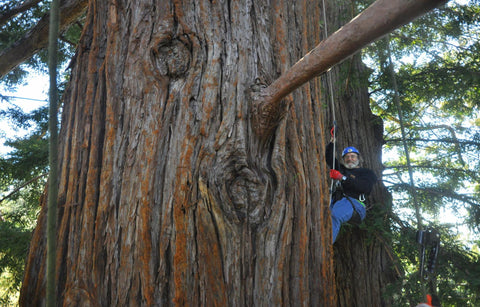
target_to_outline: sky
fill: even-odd
[[[18,97],[16,98],[12,98],[7,102],[0,99],[0,110],[5,110],[14,107],[18,107],[27,112],[30,112],[48,103],[49,78],[48,74],[43,74],[32,72],[26,84],[20,86],[14,91],[9,91],[2,87],[0,87],[0,96]],[[14,126],[11,122],[0,118],[0,154],[5,154],[9,152],[9,147],[4,146],[4,141],[18,136],[25,135],[26,131]]]

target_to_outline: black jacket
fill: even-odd
[[[366,197],[371,191],[373,187],[377,180],[376,176],[372,170],[365,168],[361,168],[347,169],[344,165],[339,163],[337,159],[335,159],[335,165],[334,169],[340,171],[348,179],[340,181],[344,192],[348,196],[358,199],[361,194],[365,194]],[[326,150],[326,161],[328,166],[332,169],[333,155],[333,143],[328,143]]]

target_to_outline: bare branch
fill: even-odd
[[[48,37],[49,15],[47,14],[38,22],[36,26],[26,33],[24,37],[11,46],[0,53],[0,78],[3,78],[7,73],[31,57],[40,50],[46,47],[48,42]],[[61,12],[60,29],[60,33],[67,29],[69,25],[76,21],[83,13],[87,6],[88,0],[65,0],[60,7]]]
[[[451,137],[454,141],[455,147],[460,163],[464,166],[466,165],[465,161],[463,160],[461,148],[460,149],[458,138],[457,140],[456,132],[454,128],[448,125],[430,125],[432,126],[422,127],[418,127],[415,129],[420,130],[426,130],[443,129],[448,130],[451,136]]]
[[[31,183],[36,181],[48,175],[48,173],[44,173],[46,174],[42,174],[33,178],[27,182],[16,188],[7,195],[0,199],[0,203],[1,203],[6,199],[10,198],[13,195],[18,192],[23,188]],[[1,218],[1,214],[0,212],[0,216]]]
[[[467,140],[463,140],[451,138],[434,139],[416,138],[410,138],[406,141],[413,142],[420,142],[447,143],[451,143],[459,145],[469,145],[480,146],[480,142],[478,142]],[[402,142],[402,138],[393,138],[389,139],[385,139],[386,144],[387,143],[393,143]]]
[[[33,7],[37,4],[43,0],[27,0],[11,9],[3,12],[0,16],[0,26],[3,26],[6,22],[7,24],[8,20],[20,13],[24,12]]]
[[[473,180],[477,181],[480,179],[477,174],[477,172],[473,171],[463,168],[453,168],[449,167],[448,170],[452,172],[462,173],[468,175],[466,176],[470,176]],[[412,165],[412,168],[418,169],[431,170],[445,170],[445,167],[430,165]],[[406,169],[407,167],[406,165],[402,165],[397,164],[397,165],[384,166],[384,170],[397,170]],[[400,176],[400,173],[396,175]],[[386,176],[384,173],[384,177]]]
[[[475,198],[467,195],[456,193],[454,191],[445,189],[430,187],[420,187],[416,186],[415,188],[416,190],[431,196],[438,196],[456,200],[466,203],[472,206],[479,206],[479,204]],[[397,183],[399,184],[394,184],[389,187],[391,189],[401,188],[407,191],[410,189],[410,185],[406,183]]]
[[[303,84],[326,71],[331,67],[341,62],[370,43],[380,38],[391,31],[411,21],[417,17],[448,1],[446,0],[378,0],[372,5],[318,45],[281,76],[254,98],[253,116],[253,127],[258,136],[267,136],[271,134],[284,113],[286,106],[282,105],[282,99]]]

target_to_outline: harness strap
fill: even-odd
[[[336,184],[334,186],[332,180],[332,186],[336,189],[332,190],[332,201],[336,202],[343,198],[346,198],[350,203],[352,207],[353,211],[352,215],[349,221],[348,222],[357,226],[361,224],[362,223],[362,219],[350,197],[345,194],[340,182],[335,180]],[[358,199],[354,198],[367,210],[365,203],[364,205],[365,198],[365,194],[361,193],[363,194],[360,194]]]

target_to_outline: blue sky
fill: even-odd
[[[9,91],[2,87],[0,87],[0,94],[3,96],[18,97],[20,98],[11,98],[8,102],[4,101],[0,101],[0,110],[5,110],[14,107],[19,107],[25,111],[30,112],[48,103],[49,78],[47,74],[41,74],[32,72],[29,77],[27,83],[19,87],[14,91]],[[2,144],[6,141],[5,140],[26,134],[26,130],[19,129],[7,120],[0,118],[0,154],[6,154],[10,149]]]

